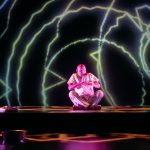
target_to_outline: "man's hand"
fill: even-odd
[[[93,86],[93,82],[88,82],[87,85],[89,85]]]
[[[100,83],[96,81],[93,83],[94,88],[95,87],[96,88],[100,88]]]
[[[74,88],[79,88],[77,89],[81,88],[82,84],[84,83],[82,82],[78,82],[80,83],[76,83],[76,87]]]

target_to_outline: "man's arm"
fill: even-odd
[[[90,80],[88,84],[91,85],[96,88],[100,88],[100,86],[99,79],[95,76],[93,74],[89,73],[89,77],[91,81]]]
[[[83,82],[77,82],[75,78],[76,78],[76,73],[72,74],[72,75],[68,81],[67,83],[68,85],[68,89],[70,90],[74,90],[76,88],[80,88],[82,83]]]
[[[73,83],[75,84],[71,83],[68,83],[68,89],[70,90],[74,90],[76,88],[80,88],[82,83],[83,82],[78,82],[80,83]]]

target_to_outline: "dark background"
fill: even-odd
[[[115,47],[104,43],[102,55],[102,66],[104,70],[104,75],[109,91],[112,95],[117,105],[141,105],[142,85],[142,80],[137,68],[133,64],[130,59]],[[32,45],[26,58],[24,66],[21,74],[20,91],[20,100],[23,105],[43,105],[42,100],[44,99],[41,95],[41,85],[44,66],[44,62],[46,54],[46,50],[48,43],[54,38],[56,31],[56,21],[54,24],[46,28],[35,41]],[[92,11],[84,11],[81,13],[67,16],[60,24],[60,36],[54,44],[47,60],[50,61],[53,55],[64,46],[71,42],[79,39],[99,37],[99,32],[100,26],[104,18],[106,11],[100,10],[96,10]],[[11,53],[13,44],[19,34],[20,31],[27,22],[32,14],[43,6],[48,0],[18,0],[11,12],[9,24],[9,27],[6,33],[0,40],[0,79],[5,82],[8,59]],[[9,94],[11,105],[18,105],[16,94],[17,71],[20,58],[27,44],[38,30],[46,23],[54,17],[62,13],[70,0],[56,0],[47,7],[44,11],[34,18],[30,26],[25,31],[21,39],[17,45],[15,54],[11,63],[10,76],[9,80],[12,90]],[[78,63],[84,63],[87,67],[87,71],[91,72],[97,76],[96,63],[88,54],[97,50],[98,42],[85,42],[72,46],[58,56],[52,64],[51,69],[63,77],[67,80],[75,70]],[[126,48],[134,57],[140,66],[145,84],[145,90],[147,94],[145,97],[145,105],[150,105],[150,91],[149,93],[150,85],[150,78],[142,69],[140,59],[138,55],[140,44],[140,40],[143,33],[126,17],[126,18],[122,20],[117,28],[115,28],[107,38],[109,41],[113,41]],[[47,101],[49,105],[72,105],[68,97],[67,83],[62,84],[46,92],[48,98]],[[136,16],[135,7],[141,6],[145,4],[150,5],[149,0],[138,0],[134,1],[126,0],[116,0],[114,7],[117,9],[126,11],[133,16]],[[91,7],[96,5],[103,6],[109,6],[111,2],[110,0],[76,0],[70,9],[76,9],[84,5]],[[5,29],[9,10],[13,2],[12,0],[9,0],[6,4],[0,11],[0,35]],[[108,28],[115,23],[115,18],[121,14],[111,12],[108,17],[104,26],[103,33],[107,32]],[[150,9],[142,9],[140,12],[140,16],[145,24],[150,24]],[[51,85],[57,82],[57,78],[50,75],[46,81],[46,85]],[[0,83],[0,96],[5,93],[5,86]],[[6,101],[6,97],[2,96],[0,100],[0,105],[7,105]],[[149,58],[150,54],[149,49],[146,53],[147,66],[150,66],[150,62]],[[104,105],[109,105],[105,96],[100,104]],[[2,4],[4,0],[0,0],[0,5]],[[148,50],[150,47],[149,43]]]

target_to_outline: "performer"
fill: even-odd
[[[79,110],[95,109],[99,109],[101,108],[98,104],[102,98],[103,98],[104,94],[101,90],[94,91],[94,88],[100,88],[100,86],[99,79],[92,74],[86,72],[86,68],[84,64],[80,64],[77,66],[76,73],[73,73],[71,77],[70,78],[67,83],[68,85],[68,89],[70,90],[69,95],[70,98],[74,105],[73,104],[73,109],[75,110]]]

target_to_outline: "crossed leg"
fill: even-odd
[[[82,96],[79,96],[78,93],[73,90],[69,92],[69,97],[75,106],[80,106],[87,107],[91,104]]]
[[[95,96],[90,97],[88,100],[88,102],[92,105],[90,106],[94,106],[98,105],[98,104],[101,100],[103,98],[104,94],[101,90],[97,90],[94,95]]]
[[[98,105],[98,104],[101,100],[103,98],[104,94],[101,90],[97,90],[94,95],[94,96],[91,97],[87,99],[82,96],[79,96],[74,90],[69,92],[69,96],[71,100],[75,106],[81,106],[85,107],[94,106]]]

